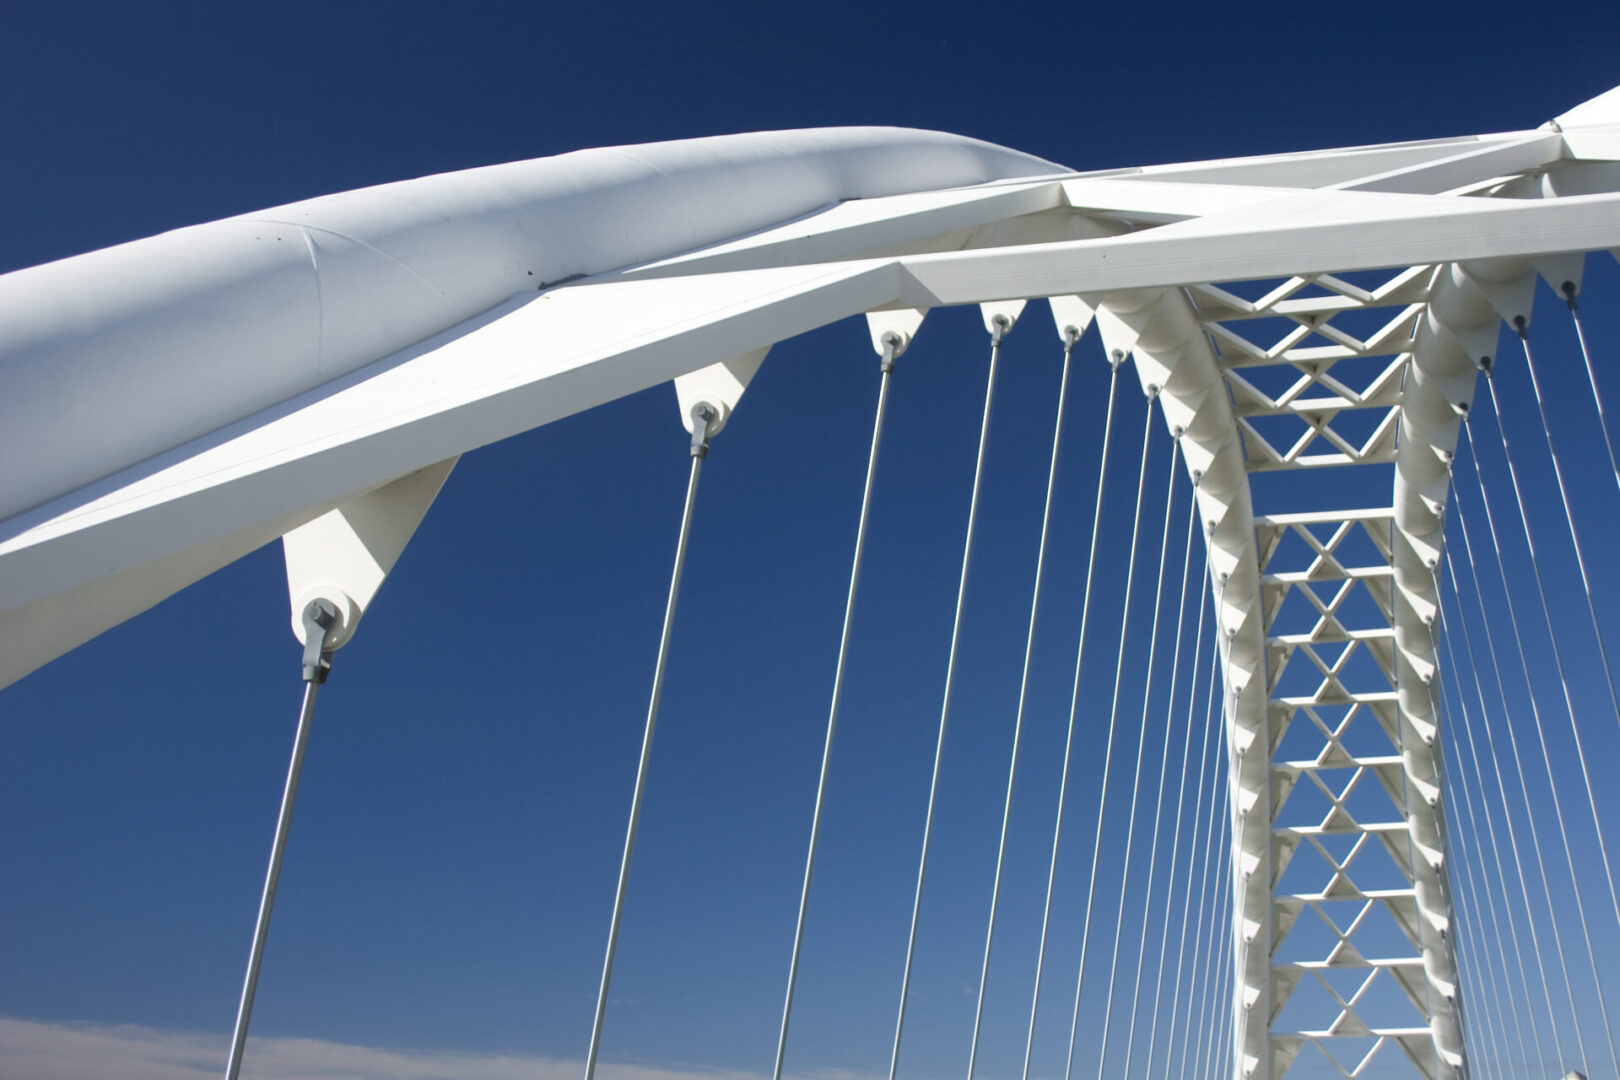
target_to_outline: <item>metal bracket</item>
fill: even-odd
[[[1065,349],[1073,349],[1095,318],[1095,307],[1078,296],[1055,296],[1047,299],[1060,337],[1063,341]]]
[[[991,335],[993,345],[999,347],[1003,338],[1014,328],[1027,302],[1020,299],[986,302],[979,305],[987,332]]]
[[[724,428],[768,352],[768,348],[760,348],[674,378],[674,384],[682,422],[689,432],[697,433],[692,410],[701,403],[706,403],[717,412],[710,422],[708,434],[712,437]]]
[[[287,572],[290,626],[300,641],[307,641],[307,626],[302,615],[310,601],[323,598],[334,605],[339,619],[325,647],[333,651],[346,645],[445,482],[457,459],[450,458],[399,478],[375,489],[348,497],[329,512],[286,533],[282,541]]]
[[[881,356],[891,335],[899,339],[894,348],[894,359],[906,352],[926,315],[926,309],[891,309],[879,311],[868,312],[866,318],[873,347]]]

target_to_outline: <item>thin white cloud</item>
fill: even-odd
[[[0,1075],[9,1080],[214,1080],[220,1075],[228,1045],[222,1035],[175,1031],[143,1026],[41,1021],[0,1017]],[[320,1040],[280,1037],[252,1038],[243,1066],[243,1080],[578,1080],[583,1068],[580,1061],[531,1055],[375,1048]],[[601,1080],[762,1080],[750,1073],[603,1062],[596,1073]],[[848,1073],[822,1073],[816,1080],[868,1080]]]

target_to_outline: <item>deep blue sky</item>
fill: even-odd
[[[10,5],[0,37],[1,271],[327,191],[587,147],[771,128],[876,123],[947,129],[1085,169],[1531,127],[1619,81],[1620,18],[1607,7],[1246,6],[529,4]],[[686,464],[672,393],[663,388],[466,456],[323,693],[256,1017],[256,1031],[381,1045],[582,1054]],[[605,1049],[610,1058],[759,1069],[769,1065],[876,377],[863,326],[848,322],[778,348],[714,450],[701,499]],[[278,548],[271,546],[0,693],[0,1015],[220,1031],[230,1023],[299,691]],[[883,1066],[941,679],[984,365],[976,312],[934,313],[897,377],[793,1052],[795,1065],[869,1070]],[[1059,350],[1045,311],[1035,307],[1009,341],[945,792],[907,1063],[925,1075],[948,1075],[962,1063],[1018,665]],[[990,1072],[1014,1067],[1061,732],[1104,380],[1091,352],[1077,377],[1051,573],[1062,584],[1048,607],[1012,871],[1021,876],[988,1009]],[[1133,459],[1142,419],[1132,375],[1118,437]],[[1117,609],[1123,560],[1112,550],[1101,605]],[[1080,814],[1067,881],[1071,905],[1088,821]],[[1168,452],[1160,432],[1151,484],[1157,502]],[[1128,515],[1131,477],[1121,473],[1110,497]],[[1072,907],[1054,947],[1076,952]],[[1069,961],[1049,1000],[1066,1003]]]

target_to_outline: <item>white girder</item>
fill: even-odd
[[[0,544],[0,686],[263,543],[357,502],[385,484],[473,448],[659,383],[683,378],[683,401],[708,384],[692,372],[729,372],[727,408],[772,343],[858,312],[891,311],[909,329],[928,307],[1057,296],[1094,306],[1106,348],[1133,356],[1197,482],[1221,642],[1230,766],[1237,1076],[1280,1076],[1303,1045],[1354,1036],[1395,1043],[1430,1078],[1463,1068],[1433,702],[1435,579],[1457,424],[1503,318],[1526,317],[1535,264],[1579,274],[1567,253],[1620,246],[1620,101],[1612,92],[1539,131],[1084,174],[965,139],[880,129],[735,137],[528,163],[374,189],[205,226],[0,278]],[[1389,506],[1254,517],[1250,473],[1394,466]],[[1416,1008],[1417,1024],[1371,1026],[1355,1013],[1369,984],[1392,979]],[[1278,1020],[1307,977],[1324,987],[1339,1017],[1327,1026],[1282,1030]],[[1333,929],[1334,944],[1321,958],[1277,960],[1297,916],[1310,909]],[[1331,866],[1322,891],[1278,893],[1281,876],[1303,844]],[[1366,956],[1355,941],[1371,911],[1387,912],[1411,950]],[[1289,824],[1282,817],[1302,779],[1332,805],[1322,822]],[[1390,796],[1391,819],[1360,822],[1347,805],[1369,776]],[[1383,850],[1405,879],[1395,887],[1357,885],[1355,862]],[[1316,754],[1279,759],[1284,736],[1303,714],[1322,736]],[[149,410],[154,388],[194,380],[210,389],[168,410]],[[1357,717],[1386,735],[1388,752],[1349,751],[1343,740]],[[1315,622],[1299,631],[1275,624],[1290,594],[1308,596]],[[1290,658],[1321,676],[1314,695],[1280,692]],[[421,499],[392,512],[405,532],[371,547],[398,555]],[[1303,568],[1272,566],[1287,536],[1310,549]],[[1382,309],[1388,317],[1359,336],[1331,320]],[[1356,656],[1368,657],[1387,685],[1348,685]],[[1245,300],[1229,282],[1287,277],[1258,300]],[[1256,340],[1245,325],[1268,318],[1292,323],[1276,341]],[[1338,552],[1354,536],[1373,544],[1373,562],[1347,563]],[[1407,266],[1373,289],[1339,275]],[[1328,976],[1365,970],[1362,989],[1343,996]],[[1364,591],[1379,617],[1358,623],[1345,614]],[[1325,914],[1339,900],[1362,905],[1348,926]],[[1360,382],[1329,369],[1371,361],[1377,368]],[[370,595],[386,571],[385,558],[362,568]],[[1293,372],[1281,389],[1256,381],[1266,369]],[[77,398],[63,388],[82,373],[90,388]],[[1291,422],[1297,436],[1281,444],[1271,429]],[[300,540],[301,574],[320,578]]]

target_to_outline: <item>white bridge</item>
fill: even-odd
[[[1043,904],[1084,916],[1080,955],[1041,951],[1028,1000],[1032,1044],[1039,998],[1106,1003],[1101,1048],[1070,1046],[1065,1076],[1395,1075],[1613,1076],[1619,910],[1604,829],[1618,818],[1587,746],[1611,741],[1620,717],[1592,575],[1607,570],[1607,546],[1578,528],[1583,500],[1615,500],[1620,484],[1601,400],[1620,341],[1543,357],[1532,320],[1579,320],[1586,254],[1620,247],[1620,89],[1534,130],[1085,174],[957,136],[889,129],[784,132],[581,152],[335,195],[187,229],[0,277],[0,684],[7,684],[245,554],[281,537],[307,688],[227,1073],[238,1071],[317,690],[462,453],[672,380],[693,463],[639,763],[622,763],[634,793],[593,1026],[579,1038],[594,1072],[644,789],[701,465],[776,342],[857,315],[870,324],[873,422],[866,492],[849,500],[853,562],[794,940],[783,945],[785,991],[774,1073],[792,1051],[792,1005],[838,711],[883,421],[931,309],[979,304],[989,360],[977,470],[960,481],[968,506],[961,575],[937,726],[944,747],[974,538],[997,365],[1004,336],[1045,334],[1065,358],[1048,469],[1056,476],[1060,436],[1101,445],[1080,626],[1053,626],[1075,663],[1063,778],[1077,754],[1104,757],[1102,785],[1059,795]],[[897,1072],[939,782],[936,753],[897,995],[890,1080]],[[1123,612],[1089,604],[1099,534],[1130,532],[1128,601]],[[1171,656],[1170,714],[1121,715],[1120,685]],[[1060,845],[1091,862],[1085,895],[1053,895]],[[1065,398],[1106,396],[1106,424],[1062,432]],[[1154,415],[1138,446],[1112,430],[1138,387]],[[1135,517],[1103,525],[1104,484],[1135,485]],[[1024,681],[1045,590],[1082,585],[1048,580],[1035,564]],[[999,854],[984,917],[987,972],[1003,881]],[[1081,669],[1110,671],[1114,697],[1082,699]],[[1137,878],[1098,871],[1105,844],[1138,861]],[[1557,489],[1526,490],[1526,462],[1553,466]],[[1513,368],[1534,393],[1499,394],[1490,372]],[[1148,656],[1127,655],[1128,626],[1152,625]],[[1123,916],[1147,859],[1141,926]],[[986,984],[981,974],[967,1075],[973,1077]],[[1167,439],[1172,473],[1149,476],[1154,446]],[[1016,732],[1006,760],[1009,808],[1021,746]],[[1592,641],[1553,628],[1570,610]],[[1553,394],[1537,361],[1563,370]]]

